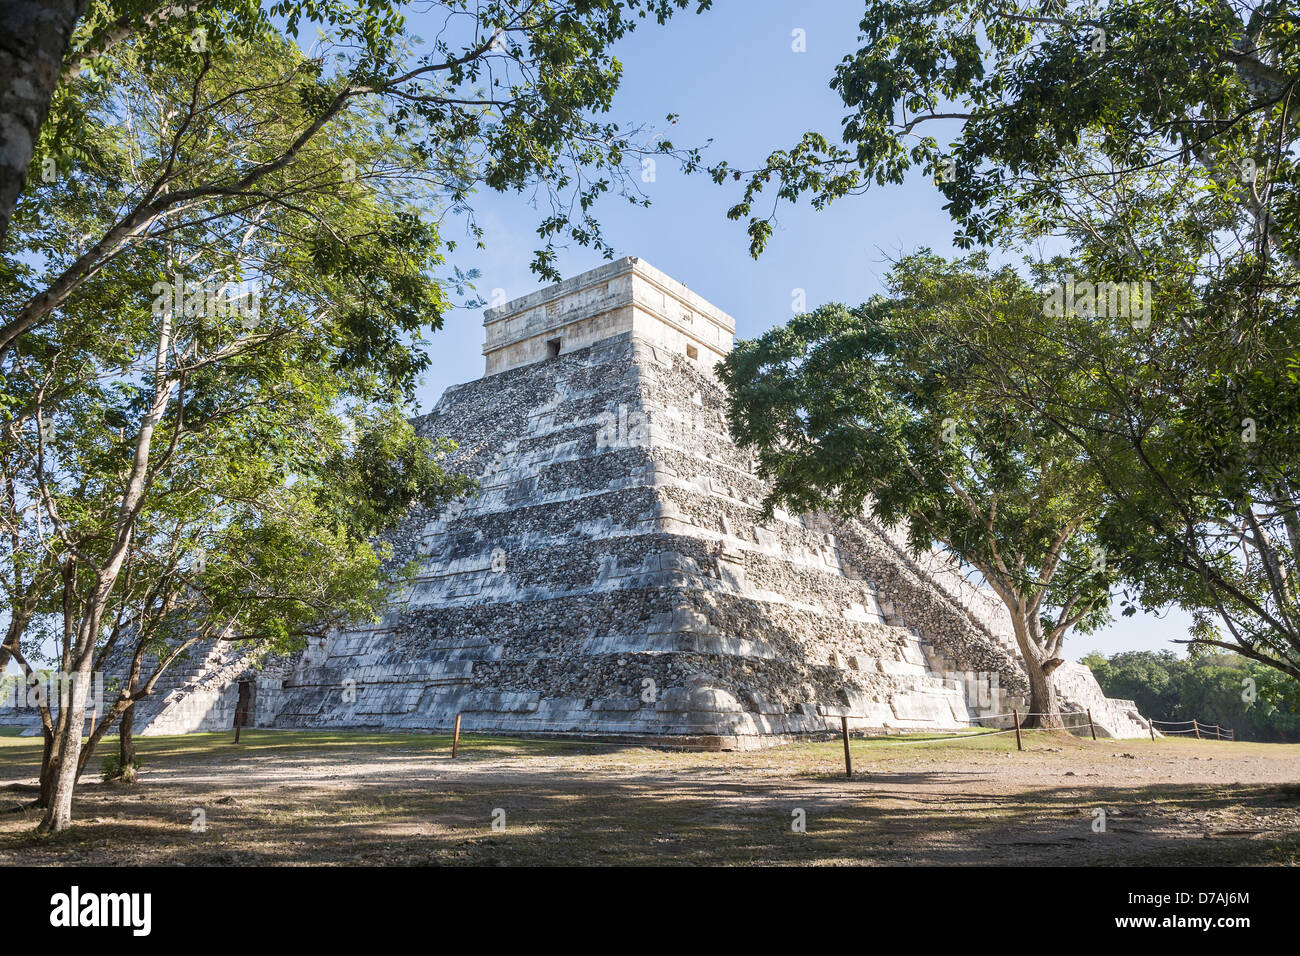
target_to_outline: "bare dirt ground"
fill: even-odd
[[[1005,865],[1300,864],[1300,746],[1182,740],[1093,742],[1064,734],[1028,733],[1023,754],[1010,736],[928,743],[911,738],[853,740],[854,779],[844,779],[841,742],[808,743],[749,753],[686,753],[583,743],[468,737],[453,762],[447,736],[250,731],[236,747],[230,733],[144,739],[142,780],[134,786],[104,785],[88,771],[78,794],[73,831],[48,840],[32,836],[37,810],[0,813],[0,865],[518,864],[1000,864]],[[0,735],[0,810],[30,801],[39,757],[39,741]],[[800,810],[807,832],[795,831]],[[1094,829],[1104,810],[1105,831]]]

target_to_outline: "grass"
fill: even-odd
[[[395,734],[358,731],[291,731],[250,729],[241,731],[239,744],[235,744],[233,732],[136,737],[136,749],[141,758],[167,760],[207,756],[284,756],[308,753],[322,754],[361,747],[383,750],[418,750],[432,754],[451,751],[451,734]],[[496,737],[461,734],[459,753],[498,756],[555,753],[582,750],[591,746],[577,741]],[[7,776],[38,772],[43,743],[40,737],[19,737],[16,728],[0,728],[0,774]],[[105,736],[96,749],[96,754],[117,749],[117,736]]]
[[[573,739],[510,737],[461,733],[458,751],[463,759],[498,759],[536,756],[629,755],[650,766],[706,771],[722,766],[749,768],[767,766],[800,775],[832,775],[843,772],[843,742],[837,737],[744,752],[687,751]],[[151,766],[205,757],[234,758],[325,756],[359,750],[443,757],[450,755],[451,734],[401,734],[345,730],[315,731],[245,729],[236,745],[233,732],[136,737],[137,753]],[[999,754],[1018,752],[1014,734],[995,735],[977,732],[958,738],[947,732],[851,737],[850,748],[855,766],[930,756],[976,752]],[[1088,745],[1101,750],[1167,754],[1194,751],[1197,755],[1235,757],[1278,755],[1280,748],[1292,748],[1300,760],[1300,746],[1165,738],[1154,743],[1146,740],[1090,740],[1049,730],[1024,730],[1021,735],[1025,751]],[[37,774],[43,745],[40,737],[18,737],[15,728],[0,728],[0,778]],[[117,748],[117,737],[102,739],[93,760]]]

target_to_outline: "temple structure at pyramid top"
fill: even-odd
[[[642,259],[628,256],[484,312],[486,376],[578,351],[620,333],[632,333],[643,340],[700,363],[708,370],[731,349],[736,324],[732,317]]]

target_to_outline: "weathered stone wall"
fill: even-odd
[[[293,661],[277,658],[267,659],[246,645],[214,640],[199,644],[189,650],[187,660],[179,661],[165,672],[153,694],[138,702],[134,727],[144,736],[233,730],[241,682],[251,683],[252,713],[247,716],[245,727],[271,726],[283,704],[283,686]],[[155,662],[148,658],[144,666],[151,670]],[[125,673],[118,669],[114,677],[125,678]]]

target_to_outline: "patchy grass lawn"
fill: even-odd
[[[73,831],[50,840],[32,836],[38,811],[27,809],[0,814],[0,864],[589,864],[962,864],[1300,864],[1300,746],[1184,740],[1091,741],[1060,733],[1026,732],[1023,754],[1009,735],[926,742],[928,736],[853,739],[854,779],[844,779],[842,742],[830,740],[741,753],[685,752],[576,741],[464,736],[454,762],[447,736],[251,730],[235,745],[230,733],[140,739],[143,771],[135,787],[99,783],[97,754],[79,790]],[[30,801],[40,757],[40,740],[0,734],[0,808]]]

